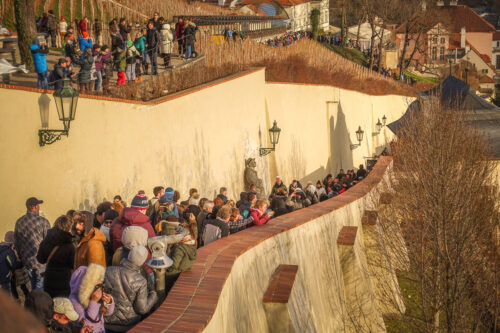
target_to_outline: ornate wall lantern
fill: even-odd
[[[373,133],[372,136],[379,135],[383,126],[382,122],[380,120],[380,118],[379,118],[376,124],[376,132]]]
[[[273,124],[273,127],[269,129],[269,133],[270,139],[272,146],[272,148],[259,148],[259,152],[260,156],[264,156],[270,153],[275,150],[275,146],[278,144],[281,130],[277,125],[276,119]]]
[[[63,122],[64,130],[44,129],[39,130],[39,145],[42,146],[53,143],[61,138],[62,135],[68,136],[70,127],[70,123],[75,117],[77,104],[79,95],[78,91],[70,87],[68,77],[63,80],[63,88],[54,92],[54,98],[58,114],[59,120]]]
[[[357,132],[356,130],[355,134],[356,132],[356,137],[358,141],[358,144],[351,144],[351,150],[352,150],[360,146],[363,139],[364,133],[364,132],[359,125]]]

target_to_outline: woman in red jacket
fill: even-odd
[[[266,213],[266,211],[268,207],[268,201],[265,199],[260,199],[255,202],[255,207],[250,209],[250,216],[251,218],[252,216],[254,225],[255,225],[259,226],[264,224],[267,223],[274,213],[272,211],[268,213]]]

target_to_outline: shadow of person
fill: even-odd
[[[38,99],[38,103],[39,107],[42,128],[48,128],[49,122],[49,115],[50,105],[51,99],[45,91],[44,93],[42,93]]]

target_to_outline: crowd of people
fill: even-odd
[[[268,39],[266,42],[267,45],[273,47],[279,47],[291,45],[302,38],[306,37],[311,38],[312,38],[312,34],[311,32],[303,31],[297,31],[295,32],[287,32],[285,33],[281,36],[277,36],[274,38]]]
[[[114,19],[108,24],[110,44],[104,44],[102,24],[96,20],[92,26],[87,18],[75,22],[75,27],[68,24],[63,16],[58,22],[51,9],[37,20],[37,26],[40,32],[44,32],[47,36],[47,42],[41,42],[37,37],[30,47],[36,72],[38,76],[37,87],[41,89],[61,89],[63,78],[68,78],[73,82],[77,83],[81,92],[86,93],[108,93],[115,71],[117,75],[116,85],[125,85],[129,82],[141,82],[143,75],[149,75],[150,66],[152,75],[158,75],[158,58],[163,59],[163,67],[169,68],[176,43],[178,55],[183,58],[188,59],[197,55],[195,50],[196,34],[198,29],[194,22],[190,19],[179,18],[175,24],[166,22],[164,18],[157,13],[143,26],[128,21],[124,18]],[[49,40],[51,47],[62,48],[62,55],[51,71],[47,65],[46,56],[49,52]],[[76,73],[75,65],[79,66],[80,70]]]
[[[149,201],[143,189],[138,192],[128,205],[119,194],[110,202],[105,201],[98,205],[95,212],[70,210],[57,218],[52,225],[39,213],[43,201],[33,197],[26,200],[27,213],[16,221],[14,231],[7,232],[4,243],[0,243],[0,288],[15,297],[43,323],[50,332],[69,332],[100,333],[125,332],[143,319],[159,305],[182,271],[191,269],[199,248],[247,228],[261,226],[267,223],[274,217],[309,206],[341,194],[366,177],[367,171],[361,164],[358,170],[342,170],[335,176],[330,174],[315,184],[308,182],[304,188],[297,179],[286,186],[281,177],[277,177],[268,198],[258,198],[255,185],[251,186],[248,192],[242,192],[238,201],[228,198],[227,188],[222,187],[215,199],[203,198],[196,188],[189,189],[189,197],[184,201],[180,201],[180,193],[170,187],[157,186],[153,190],[153,196]],[[165,291],[156,290],[154,268],[157,261],[152,255],[147,243],[153,236],[176,236],[176,241],[168,247],[166,254],[174,263],[158,274],[165,274]]]

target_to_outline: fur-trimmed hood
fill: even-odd
[[[91,264],[88,266],[82,266],[75,270],[71,277],[70,285],[71,287],[71,291],[70,298],[76,299],[85,309],[89,307],[90,297],[94,291],[95,286],[99,283],[103,283],[105,274],[105,267],[97,264]]]

